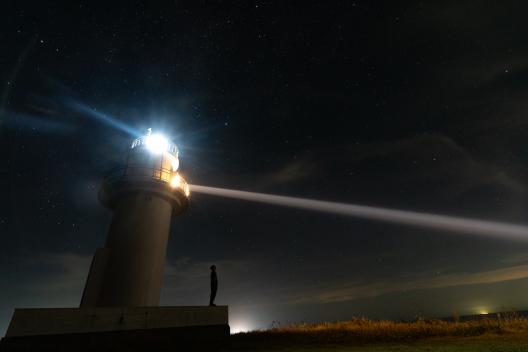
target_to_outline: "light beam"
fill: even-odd
[[[140,131],[115,118],[85,104],[81,102],[74,100],[70,98],[63,98],[64,102],[69,108],[88,116],[96,119],[112,127],[122,131],[132,136],[137,137],[141,135]]]
[[[244,200],[249,201],[310,210],[367,219],[447,231],[463,233],[479,236],[528,241],[528,226],[480,220],[418,212],[359,205],[325,201],[310,199],[276,195],[196,185],[190,185],[193,193],[201,193],[210,195]]]

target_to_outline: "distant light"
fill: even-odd
[[[489,312],[485,310],[481,310],[479,313],[482,315],[486,315],[490,313]]]
[[[160,154],[168,150],[169,146],[169,142],[167,138],[162,135],[158,134],[154,134],[146,136],[145,140],[145,144],[148,150],[154,154]]]
[[[181,176],[178,174],[176,174],[172,179],[170,183],[173,188],[177,188],[180,187],[181,183]]]
[[[188,184],[185,184],[185,188],[184,191],[186,196],[188,197],[190,194],[190,189]]]
[[[249,325],[244,322],[236,322],[234,323],[230,323],[230,333],[232,334],[248,332],[252,330],[253,330]]]

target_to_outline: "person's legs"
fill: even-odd
[[[216,288],[212,288],[211,291],[210,297],[210,301],[209,305],[212,306],[216,305],[214,303],[214,301],[216,296],[217,290]]]

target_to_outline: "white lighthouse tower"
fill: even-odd
[[[139,350],[183,348],[181,343],[222,339],[229,337],[228,306],[208,306],[208,292],[203,293],[204,306],[159,306],[168,239],[172,219],[188,208],[189,186],[179,172],[178,148],[167,138],[148,129],[147,133],[132,142],[124,166],[112,170],[105,175],[99,194],[101,204],[114,211],[104,247],[97,249],[92,261],[79,308],[16,308],[5,336],[0,343],[0,350],[12,348],[18,350],[55,350],[60,349],[92,351],[96,348],[119,351],[129,351],[131,346]]]
[[[178,172],[179,165],[178,148],[167,138],[160,134],[153,134],[150,129],[145,134],[132,142],[125,167],[112,170],[105,176],[99,195],[102,204],[114,211],[104,248],[98,249],[94,257],[81,302],[81,307],[102,306],[155,306],[159,304],[168,237],[170,230],[171,219],[184,211],[188,207],[189,186]]]

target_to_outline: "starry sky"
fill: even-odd
[[[87,1],[5,2],[0,17],[0,151],[3,165],[0,169],[0,330],[5,330],[14,308],[78,306],[93,252],[103,244],[112,213],[99,204],[96,196],[104,171],[123,163],[132,138],[127,129],[149,128],[169,134],[180,149],[180,170],[190,183],[204,185],[527,224],[528,178],[528,59],[526,7],[519,2],[457,1],[355,1],[170,1],[132,1],[94,4]],[[162,305],[207,305],[210,264],[218,267],[219,289],[216,303],[229,305],[232,330],[268,327],[279,322],[338,320],[359,316],[400,319],[528,308],[528,242],[489,238],[342,217],[333,215],[192,194],[189,210],[172,222],[162,298]]]

